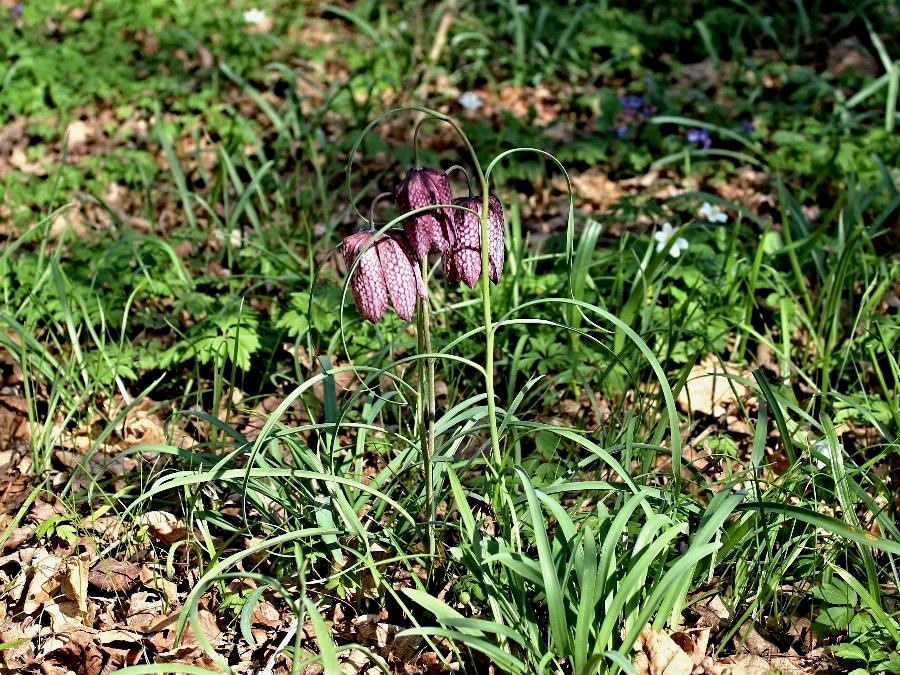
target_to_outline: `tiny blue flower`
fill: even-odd
[[[620,98],[620,104],[622,108],[637,110],[641,108],[644,105],[642,96],[632,95],[628,95]]]
[[[628,127],[625,125],[621,125],[616,128],[616,135],[621,139],[625,139],[628,133]]]
[[[697,144],[705,149],[710,147],[712,141],[711,140],[708,133],[705,129],[695,128],[688,130],[687,139],[689,142]]]

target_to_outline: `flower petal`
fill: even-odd
[[[376,243],[376,248],[385,286],[392,305],[397,314],[407,321],[411,320],[415,310],[417,298],[419,294],[419,285],[416,278],[416,266],[396,239],[394,233],[389,233]]]
[[[454,200],[453,203],[472,211],[454,210],[454,227],[449,242],[449,255],[445,256],[444,265],[444,273],[448,280],[461,280],[469,286],[474,287],[481,275],[481,214],[483,202],[481,197],[467,197]],[[505,262],[504,229],[504,221],[502,203],[492,195],[489,199],[488,226],[488,242],[489,276],[494,283],[499,282]]]
[[[490,276],[494,284],[499,282],[503,271],[505,260],[505,240],[503,207],[499,199],[494,196],[489,197],[489,214],[488,218],[489,232],[488,240],[489,248]]]
[[[465,197],[453,200],[453,203],[471,210],[464,211],[459,209],[454,209],[454,240],[451,252],[451,266],[454,270],[457,277],[470,287],[474,287],[481,275],[480,231],[481,225],[480,217],[481,205],[481,197]]]
[[[372,235],[366,232],[360,232],[346,238],[343,243],[342,252],[348,268],[352,270],[350,282],[350,288],[360,315],[373,323],[377,323],[383,316],[388,304],[388,295],[375,247],[371,246],[362,253],[358,263],[354,269],[353,265],[360,251]]]
[[[447,174],[437,169],[425,168],[413,168],[407,174],[396,190],[398,205],[406,212],[429,206],[451,203],[451,187]],[[446,248],[446,231],[450,228],[452,215],[448,213],[449,209],[437,209],[412,216],[404,220],[404,228],[417,256],[422,259],[431,251],[443,252]]]
[[[424,299],[428,298],[427,288],[422,277],[422,270],[414,252],[408,239],[405,235],[398,233],[391,233],[391,235],[401,248],[411,263],[415,276],[416,292],[419,297]]]

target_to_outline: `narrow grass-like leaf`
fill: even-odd
[[[338,660],[336,648],[332,640],[330,629],[314,604],[309,598],[303,598],[303,604],[312,624],[319,650],[319,656],[325,675],[342,675],[342,671]]]
[[[543,587],[549,612],[550,630],[554,642],[559,653],[567,656],[571,654],[571,649],[565,605],[559,580],[552,558],[551,551],[537,494],[527,475],[523,469],[516,467],[516,472],[526,493],[535,541],[542,573]]]

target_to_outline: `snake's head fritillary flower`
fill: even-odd
[[[389,232],[369,246],[375,232],[366,231],[353,234],[343,240],[342,253],[348,268],[352,270],[350,286],[360,316],[376,324],[383,316],[389,304],[393,307],[397,314],[406,321],[411,321],[418,298],[427,298],[427,293],[420,271],[408,242],[403,234]],[[355,269],[352,268],[358,257],[359,262]]]
[[[447,252],[443,255],[443,265],[444,275],[448,281],[462,281],[471,288],[475,286],[481,276],[481,221],[482,197],[466,197],[453,200],[453,204],[470,210],[453,209],[453,228]],[[496,197],[490,195],[488,214],[488,235],[489,279],[495,283],[499,282],[503,270],[505,258],[504,231],[504,218],[502,204]]]
[[[450,182],[446,173],[438,169],[426,168],[413,168],[407,174],[396,190],[397,201],[401,209],[407,212],[428,206],[450,204],[452,199]],[[452,225],[452,209],[434,209],[404,219],[404,228],[414,251],[419,258],[423,259],[432,251],[442,253],[446,250],[448,233]]]

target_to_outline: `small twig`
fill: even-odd
[[[458,4],[458,0],[449,0],[445,4],[445,9],[435,34],[434,42],[428,56],[429,63],[433,63],[437,62],[446,44],[450,27],[455,17],[456,11]]]
[[[288,644],[294,637],[298,629],[298,619],[295,615],[285,636],[267,661],[265,668],[261,670],[252,671],[251,675],[273,675],[275,664],[278,657],[284,650]]]

